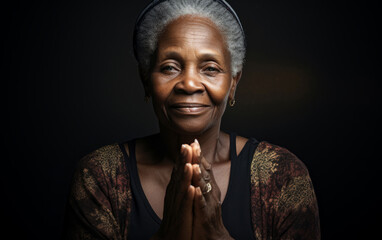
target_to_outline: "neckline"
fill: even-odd
[[[249,139],[246,142],[240,152],[238,156],[237,154],[236,147],[236,137],[237,137],[236,133],[232,132],[229,133],[230,137],[230,160],[231,164],[230,168],[229,179],[227,190],[225,197],[222,202],[221,207],[225,207],[226,203],[231,197],[233,195],[232,190],[234,178],[233,175],[236,169],[237,165],[238,162],[241,156],[244,151],[248,146],[250,142]]]
[[[144,200],[142,201],[146,209],[146,210],[152,218],[157,224],[160,224],[162,220],[161,219],[156,213],[153,209],[144,192],[139,175],[135,153],[136,142],[136,138],[128,142],[128,144],[130,155],[127,155],[127,153],[125,148],[123,145],[123,149],[126,161],[127,162],[131,161],[130,164],[127,164],[129,169],[131,173],[131,184],[133,184],[135,189],[136,189],[140,199]]]
[[[121,144],[120,147],[123,153],[126,162],[131,161],[131,163],[127,164],[129,170],[131,174],[131,184],[133,184],[135,188],[138,192],[140,198],[143,199],[143,203],[147,211],[154,221],[159,224],[161,223],[162,219],[156,214],[147,198],[142,186],[138,171],[136,157],[135,155],[136,139],[128,141],[129,152],[130,154],[128,155],[124,146],[124,144]],[[238,155],[236,149],[236,133],[229,133],[230,137],[230,165],[229,180],[227,190],[225,197],[222,202],[221,206],[223,207],[232,194],[233,174],[237,162],[245,148],[247,148],[250,141],[248,139]]]

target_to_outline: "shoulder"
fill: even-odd
[[[251,164],[251,173],[253,176],[252,183],[256,185],[260,183],[268,183],[271,179],[275,180],[282,185],[281,183],[292,179],[298,177],[309,176],[308,171],[304,163],[295,155],[285,148],[269,143],[265,141],[259,142],[259,144],[253,156]]]
[[[79,161],[73,176],[71,186],[71,194],[73,198],[77,200],[84,199],[89,199],[88,194],[102,198],[103,198],[104,193],[116,190],[117,191],[116,195],[122,195],[129,190],[129,177],[126,165],[124,162],[124,156],[118,144],[111,144],[99,148],[86,155]]]
[[[251,205],[253,222],[256,235],[261,236],[268,236],[267,226],[271,226],[272,235],[277,236],[276,239],[319,239],[320,233],[318,210],[317,202],[312,183],[307,169],[304,163],[288,150],[282,147],[265,142],[260,142],[253,156],[251,164]],[[261,215],[262,218],[256,217]]]
[[[112,178],[116,176],[121,172],[126,171],[124,162],[124,158],[123,153],[118,144],[111,144],[99,148],[93,151],[82,158],[80,160],[78,163],[75,174],[77,177],[82,176],[82,177],[89,176],[95,177],[99,183],[103,179]]]
[[[123,158],[123,153],[120,148],[118,144],[111,144],[99,148],[93,151],[82,158],[79,163],[80,167],[100,167],[104,169],[112,168],[113,166],[118,165],[119,165],[121,161]]]
[[[66,223],[67,233],[73,239],[82,239],[86,235],[93,239],[102,236],[109,239],[120,239],[119,235],[121,230],[126,233],[129,220],[129,215],[131,211],[131,201],[132,197],[129,178],[126,165],[124,162],[124,155],[118,144],[111,144],[97,149],[83,157],[79,162],[73,177],[68,198]]]

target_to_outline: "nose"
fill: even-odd
[[[175,86],[175,92],[180,93],[186,94],[190,95],[196,93],[203,93],[205,90],[204,86],[201,81],[201,79],[199,75],[196,70],[190,69],[186,71],[185,71],[179,76],[180,78],[176,85]]]

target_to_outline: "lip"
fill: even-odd
[[[179,114],[184,115],[197,115],[202,113],[207,110],[210,106],[205,104],[199,103],[175,103],[170,105],[170,109]]]

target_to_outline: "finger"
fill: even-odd
[[[180,207],[179,212],[175,212],[175,214],[182,216],[179,220],[181,230],[181,234],[180,239],[184,239],[188,238],[188,236],[192,235],[193,212],[193,204],[195,192],[195,188],[189,183],[191,183],[192,173],[192,165],[189,163],[186,164],[187,173],[185,177],[186,181],[188,181],[188,186],[186,192],[180,202]]]
[[[195,187],[200,187],[202,188],[205,184],[200,167],[198,164],[193,164],[192,167],[193,168],[192,183]]]
[[[183,174],[183,168],[184,164],[191,162],[192,154],[192,148],[187,144],[182,144],[180,151],[179,159],[174,166],[173,171],[171,176],[171,180],[174,181],[179,181]]]
[[[201,165],[194,164],[193,166],[193,170],[192,183],[195,187],[199,187],[201,189],[202,193],[204,196],[207,203],[210,202],[211,197],[213,199],[214,199],[215,202],[220,193],[219,188],[214,186],[214,185],[209,182],[211,181],[207,181],[205,180],[210,178],[204,178],[202,174],[202,172],[199,166]],[[212,191],[213,189],[218,190],[216,193],[213,193]],[[209,174],[205,171],[204,175],[208,175]],[[217,195],[217,197],[213,197],[213,195]]]
[[[195,164],[204,165],[200,167],[203,167],[208,171],[212,170],[212,167],[210,163],[206,160],[201,151],[201,148],[199,143],[197,139],[195,139],[191,146],[193,150],[193,159],[192,163]],[[206,177],[208,177],[207,175]]]
[[[200,187],[196,187],[195,189],[194,204],[194,213],[196,218],[199,217],[203,217],[205,209],[206,209],[207,205],[207,203],[203,195]]]
[[[189,185],[187,189],[187,193],[186,194],[182,200],[182,203],[180,209],[181,213],[183,213],[185,219],[191,219],[190,225],[192,225],[192,206],[194,201],[195,191],[195,187],[191,185]]]
[[[192,204],[194,200],[195,192],[195,187],[191,185],[190,185],[188,189],[186,201],[186,203]]]
[[[204,180],[206,182],[210,182],[212,179],[213,174],[212,171],[205,168],[205,164],[202,164],[202,163],[198,165],[200,169],[201,175],[201,176]]]
[[[174,189],[177,190],[174,194],[177,194],[180,198],[184,198],[184,197],[187,193],[188,189],[191,184],[193,173],[192,165],[190,163],[186,163],[184,166],[184,171],[179,182],[175,183],[180,185],[178,189]]]
[[[200,166],[201,177],[205,183],[200,186],[205,196],[207,203],[211,201],[220,201],[221,193],[219,188],[215,180],[213,172],[211,167],[209,170],[204,167],[207,165],[207,167],[212,166],[204,159],[206,158],[202,158],[202,164],[198,165]],[[211,191],[207,193],[208,189],[211,188]],[[210,187],[206,185],[209,183]],[[203,164],[203,163],[207,162],[207,164]],[[194,169],[194,173],[195,175],[195,171]]]
[[[166,195],[169,199],[169,205],[175,207],[175,208],[180,207],[181,203],[181,202],[187,193],[188,189],[191,184],[193,173],[192,166],[190,163],[186,163],[183,168],[181,173],[181,169],[174,170],[176,169],[174,167],[173,171],[172,176],[169,184],[166,190]]]
[[[184,174],[183,179],[184,185],[189,185],[187,186],[191,185],[191,183],[193,175],[193,167],[190,163],[186,163],[184,169]]]
[[[193,213],[193,204],[195,192],[195,188],[193,186],[189,185],[186,193],[183,197],[179,203],[179,208],[175,209],[173,205],[172,207],[173,221],[170,226],[169,229],[176,229],[174,230],[178,232],[178,234],[175,238],[171,237],[170,239],[188,239],[190,238],[188,237],[192,235]]]
[[[193,154],[192,161],[193,164],[200,164],[201,148],[199,143],[196,138],[193,143],[192,142],[191,146],[193,150]]]
[[[187,163],[191,163],[192,161],[192,156],[193,151],[191,146],[187,144],[182,144],[181,147],[180,153],[181,159],[180,163],[184,163],[183,164]]]
[[[192,148],[187,144],[182,144],[180,152],[180,157],[181,157],[180,161],[176,164],[174,166],[171,177],[169,186],[168,187],[166,193],[179,196],[175,199],[182,198],[187,190],[187,188],[191,185],[192,175],[192,166],[190,163],[192,155]],[[178,200],[173,199],[176,201]]]

